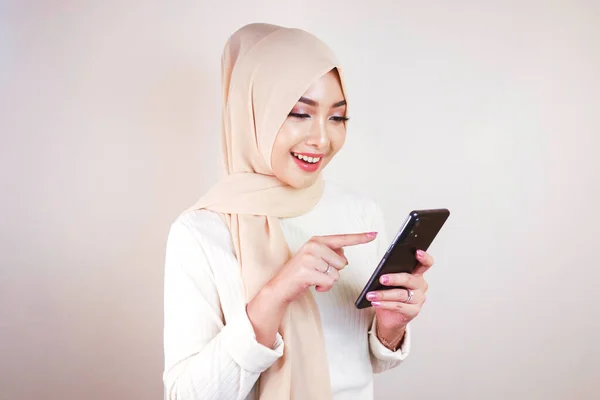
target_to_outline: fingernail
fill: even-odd
[[[371,237],[376,237],[378,234],[378,232],[370,232],[366,234],[368,235],[366,236]]]
[[[421,250],[417,250],[417,257],[422,258],[423,258],[423,257],[425,253]]]
[[[368,300],[370,301],[375,300],[376,296],[376,294],[372,292],[371,292],[366,295],[367,299]]]
[[[387,284],[389,281],[389,277],[387,276],[382,276],[380,280],[382,284]]]
[[[381,303],[377,301],[375,301],[371,302],[372,305],[376,307],[378,307],[382,304]]]

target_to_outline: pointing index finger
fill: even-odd
[[[318,236],[313,239],[327,246],[332,249],[340,249],[347,246],[351,246],[368,243],[374,240],[377,236],[377,232],[366,232],[368,233],[348,234],[331,235],[323,236]]]

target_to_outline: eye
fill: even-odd
[[[289,113],[290,118],[291,117],[303,119],[308,118],[310,118],[310,115],[303,113],[295,113],[291,112],[293,113]]]
[[[345,122],[349,120],[349,117],[343,116],[333,116],[332,115],[331,120],[338,122]]]

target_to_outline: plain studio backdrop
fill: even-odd
[[[163,266],[165,243],[170,223],[220,177],[220,54],[228,36],[247,22],[270,22],[313,31],[334,49],[346,69],[350,118],[347,144],[325,176],[381,201],[387,216],[387,235],[393,235],[411,208],[448,207],[453,214],[430,250],[438,262],[427,275],[431,290],[424,310],[415,322],[412,354],[404,365],[376,377],[376,399],[591,399],[600,397],[599,266],[595,249],[600,238],[600,5],[591,1],[422,2],[390,1],[225,2],[5,1],[0,2],[1,261],[0,290],[0,400],[67,399],[162,399]]]

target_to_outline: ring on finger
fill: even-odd
[[[405,303],[409,303],[412,299],[414,295],[414,293],[413,291],[409,289],[405,289],[407,292],[407,299],[403,302]]]
[[[325,274],[329,274],[329,273],[331,269],[331,265],[328,264],[327,268],[324,272]]]

